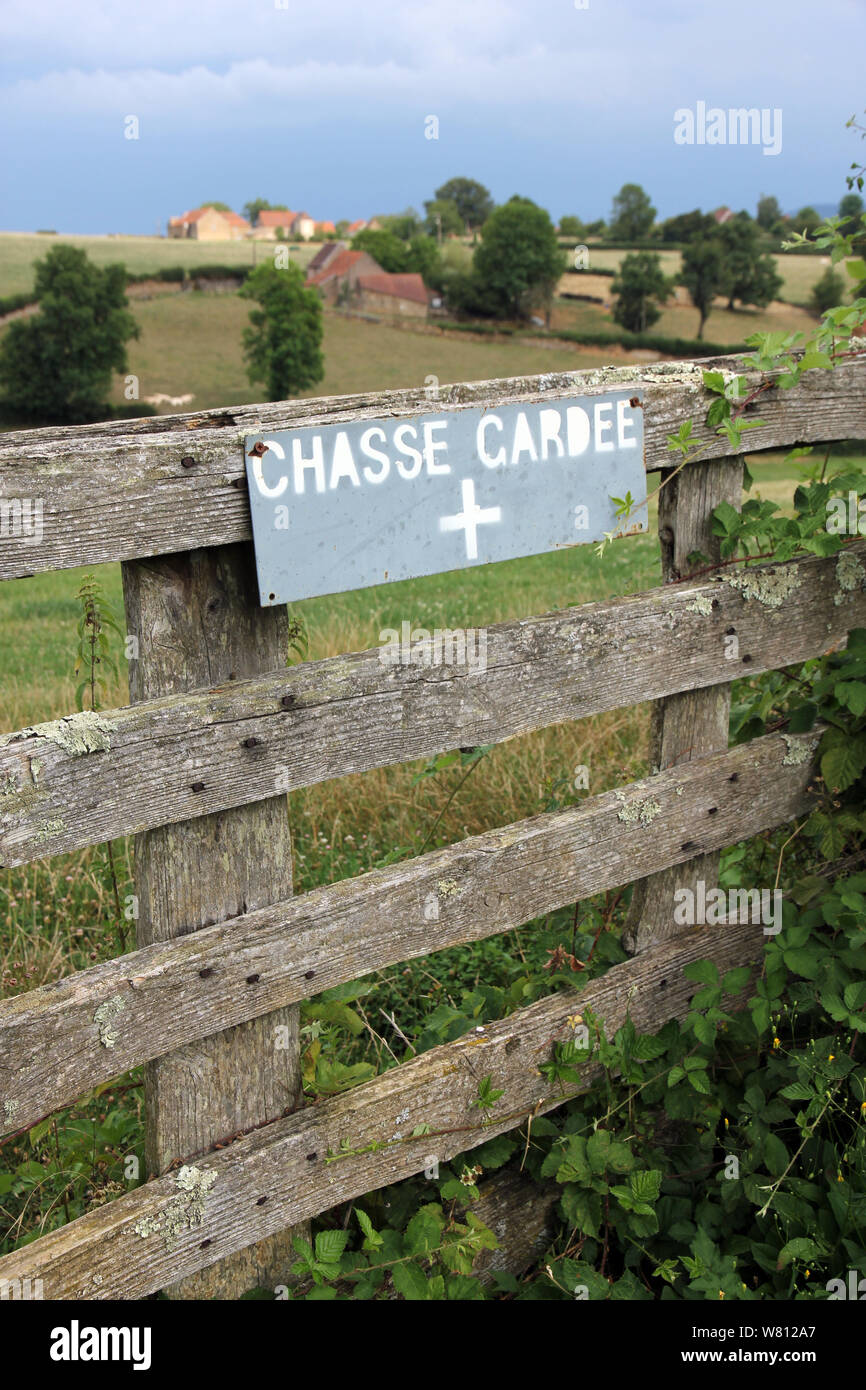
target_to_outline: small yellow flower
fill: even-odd
[[[725,1117],[724,1120],[724,1124],[726,1128],[729,1127],[729,1121],[727,1117]],[[865,1103],[863,1108],[866,1108],[866,1104]]]
[[[722,1300],[726,1297],[724,1291],[720,1290],[718,1295],[720,1300]]]
[[[806,1268],[805,1273],[805,1278],[809,1279],[810,1275],[810,1270]]]
[[[777,1037],[773,1037],[773,1048],[776,1049],[780,1047],[780,1039]]]
[[[837,1182],[842,1182],[845,1180],[840,1172],[838,1173],[837,1174]]]
[[[860,1107],[861,1111],[862,1112],[866,1112],[866,1101],[865,1101],[863,1102],[862,1102]]]
[[[828,1059],[831,1063],[835,1058],[835,1054],[830,1054]]]

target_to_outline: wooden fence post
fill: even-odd
[[[658,511],[663,583],[670,583],[688,575],[692,567],[686,561],[690,553],[700,551],[716,564],[720,557],[720,541],[712,535],[711,513],[723,500],[740,510],[744,461],[738,456],[692,463],[672,478],[673,469],[663,469]],[[660,770],[728,747],[731,690],[727,684],[672,695],[655,703],[651,763]],[[715,850],[636,882],[623,936],[627,948],[633,955],[674,936],[683,929],[673,922],[674,890],[694,887],[701,878],[709,888],[717,885],[720,854]],[[700,845],[700,826],[688,837]],[[737,673],[737,662],[732,662],[732,680]]]
[[[288,649],[288,621],[285,607],[260,608],[251,546],[242,542],[122,565],[128,633],[138,639],[138,658],[130,661],[130,695],[133,702],[222,684],[285,666]],[[214,922],[275,903],[292,894],[292,851],[286,794],[139,834],[134,845],[139,946],[186,934]],[[162,1174],[176,1161],[208,1151],[214,1143],[293,1111],[300,1096],[298,1009],[290,1005],[152,1061],[146,1068],[146,1161],[149,1175]],[[261,1241],[169,1287],[169,1296],[184,1299],[234,1299],[250,1288],[285,1284],[294,1255],[290,1229]],[[197,768],[190,765],[189,780],[194,788]],[[252,745],[250,760],[263,751]]]

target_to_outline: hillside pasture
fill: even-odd
[[[191,268],[209,265],[250,266],[272,256],[276,241],[202,241],[157,237],[112,235],[92,236],[65,234],[42,234],[1,232],[0,237],[0,296],[22,293],[33,287],[33,264],[53,246],[65,243],[84,250],[90,259],[99,266],[122,261],[131,274],[142,274],[179,266]],[[320,247],[315,243],[286,243],[292,261],[304,269]]]

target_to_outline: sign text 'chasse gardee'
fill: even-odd
[[[247,435],[245,451],[261,604],[277,604],[530,555],[596,540],[620,530],[614,497],[645,498],[642,406],[635,394],[626,390],[605,395],[467,409],[382,420],[364,420]],[[629,516],[628,531],[648,529],[645,505]]]

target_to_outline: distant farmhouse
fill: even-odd
[[[213,241],[236,240],[251,237],[270,240],[296,238],[308,241],[318,236],[334,236],[336,231],[334,222],[329,220],[317,221],[306,212],[274,209],[262,210],[254,227],[237,213],[205,206],[170,219],[168,225],[168,237]],[[352,237],[362,230],[381,230],[381,224],[376,218],[356,220],[348,226],[347,235]]]
[[[177,238],[215,241],[238,240],[250,235],[250,224],[236,213],[230,211],[224,212],[209,206],[185,213],[182,217],[170,218],[168,225],[168,237]]]
[[[384,271],[370,254],[364,251],[352,251],[343,241],[324,244],[308,267],[306,283],[319,289],[325,301],[338,307],[388,316],[426,317],[431,303],[431,296],[419,273],[389,273]]]
[[[254,231],[256,238],[274,239],[278,237],[281,229],[284,237],[298,237],[309,241],[315,234],[334,235],[335,227],[332,221],[317,222],[305,212],[298,213],[286,210],[263,210],[259,214]]]

